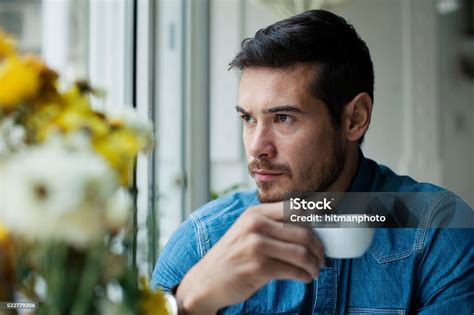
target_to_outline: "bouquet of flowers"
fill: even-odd
[[[131,108],[112,111],[93,110],[91,99],[101,93],[84,82],[78,82],[67,88],[60,88],[57,74],[35,56],[20,54],[16,49],[14,40],[0,30],[0,301],[29,301],[36,304],[34,312],[38,314],[168,314],[164,293],[151,291],[144,280],[138,282],[136,272],[128,268],[125,235],[132,204],[127,188],[133,174],[133,166],[138,154],[150,148],[152,144],[152,126]],[[4,304],[0,312],[6,312]],[[17,306],[22,304],[2,303]]]

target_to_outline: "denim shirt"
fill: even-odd
[[[319,277],[309,284],[294,280],[274,280],[269,282],[246,301],[220,309],[219,314],[428,314],[474,314],[474,229],[441,229],[409,228],[381,229],[376,230],[374,239],[368,251],[361,257],[354,259],[330,259],[321,271]],[[184,276],[219,240],[242,213],[250,206],[259,204],[255,191],[232,194],[210,202],[194,212],[175,232],[161,253],[152,276],[152,287],[169,290],[178,285]],[[358,171],[351,184],[349,191],[370,192],[438,192],[444,189],[430,184],[416,182],[410,177],[397,175],[388,168],[362,157],[359,166]],[[432,215],[441,204],[451,202],[458,197],[448,192],[442,200],[426,201],[426,216]]]

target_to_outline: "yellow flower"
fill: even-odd
[[[37,110],[34,114],[27,117],[26,126],[30,133],[30,140],[34,142],[41,142],[47,139],[47,136],[55,129],[54,120],[58,117],[61,112],[61,106],[56,103],[45,103],[39,105]]]
[[[135,159],[141,148],[140,139],[131,131],[124,129],[120,129],[111,132],[111,133],[104,137],[94,139],[93,144],[95,150],[105,158],[113,169],[118,173],[121,184],[125,186],[129,184],[131,171],[133,167]]]
[[[1,224],[1,221],[0,223],[0,242],[2,242],[6,240],[8,235],[7,229]]]
[[[86,129],[90,131],[94,137],[104,137],[109,131],[109,127],[103,116],[93,111],[90,106],[90,103],[87,97],[80,92],[77,86],[62,94],[65,109],[57,119],[56,123],[64,132],[72,132],[81,129]]]
[[[73,108],[78,111],[91,111],[90,104],[87,98],[82,94],[81,94],[79,89],[76,85],[74,87],[63,93],[62,96],[64,103],[66,107]]]
[[[22,59],[24,59],[24,63],[38,74],[39,81],[38,96],[41,101],[50,101],[54,99],[58,94],[56,83],[59,76],[56,72],[50,69],[42,60],[37,57],[33,55],[27,55]]]
[[[4,58],[15,54],[16,52],[16,44],[14,39],[0,29],[0,60]]]
[[[34,97],[38,90],[39,84],[39,76],[37,72],[21,59],[13,56],[6,58],[0,66],[0,108],[10,109]]]
[[[92,137],[105,137],[109,132],[109,127],[104,118],[99,114],[93,111],[90,107],[88,100],[75,89],[73,89],[62,94],[58,95],[58,102],[54,103],[41,103],[37,104],[35,113],[29,117],[29,129],[33,131],[33,141],[45,141],[52,132],[72,133],[81,130],[86,130],[90,133]]]
[[[54,125],[66,133],[74,132],[80,129],[85,129],[92,133],[93,136],[102,136],[106,135],[108,131],[108,127],[106,123],[98,116],[94,112],[90,111],[83,111],[79,109],[75,108],[67,108],[62,111],[54,122]]]
[[[0,279],[3,279],[0,282],[0,300],[11,300],[13,296],[13,290],[15,281],[14,277],[15,275],[13,261],[13,245],[11,240],[9,237],[7,229],[0,223]]]
[[[146,284],[143,278],[140,280],[143,286],[141,290],[141,298],[139,302],[139,307],[143,315],[167,315],[170,313],[167,306],[166,300],[162,291],[152,291]]]

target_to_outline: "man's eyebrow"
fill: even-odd
[[[236,111],[245,115],[249,115],[251,114],[238,105],[236,106],[235,107]]]
[[[299,108],[295,106],[291,105],[285,105],[281,106],[277,106],[268,109],[264,111],[268,113],[287,112],[293,112],[303,114],[304,112]]]
[[[295,106],[291,105],[281,105],[283,106],[278,106],[263,110],[264,115],[265,114],[271,113],[286,112],[293,112],[303,114],[305,113],[299,108]],[[245,115],[249,115],[251,114],[238,105],[236,106],[235,107],[236,111]]]

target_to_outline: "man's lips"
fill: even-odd
[[[259,182],[266,181],[271,181],[275,179],[279,176],[285,174],[281,172],[266,171],[262,170],[253,170],[252,173],[257,181],[261,181]]]

